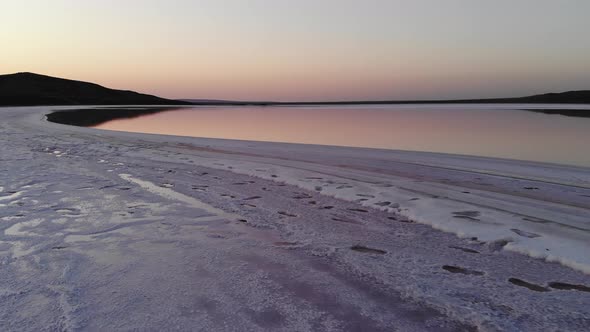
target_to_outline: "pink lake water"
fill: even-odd
[[[526,108],[570,108],[590,109],[590,105],[408,105],[393,105],[349,106],[261,107],[197,107],[173,109],[164,112],[128,119],[112,120],[95,128],[123,131],[199,137],[362,147],[437,152],[537,161],[590,167],[590,118],[576,117],[540,113],[522,110]]]

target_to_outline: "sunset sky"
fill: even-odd
[[[129,89],[171,98],[195,98],[249,100],[334,100],[456,98],[511,96],[577,89],[590,89],[590,1],[586,0],[430,0],[397,1],[393,0],[177,0],[173,1],[143,0],[0,0],[0,74],[27,71],[62,77],[95,82],[112,88]]]

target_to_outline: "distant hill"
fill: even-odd
[[[522,97],[500,98],[478,99],[463,99],[441,100],[382,100],[348,101],[331,101],[309,102],[249,102],[249,104],[270,105],[321,105],[368,104],[426,104],[442,104],[465,103],[469,104],[476,103],[493,103],[491,104],[514,103],[545,104],[590,104],[590,90],[580,90],[578,91],[572,91],[557,93],[549,93]],[[243,102],[245,105],[247,102]]]
[[[508,103],[539,104],[590,104],[590,90],[581,90],[579,91],[572,91],[557,93],[550,93],[521,97],[500,98],[478,99],[461,99],[439,100],[374,100],[340,101],[316,101],[294,102],[256,101],[208,100],[210,99],[182,99],[194,104],[207,105],[252,105],[269,106],[326,105],[365,105],[388,104],[446,104],[461,103],[466,104],[481,103],[504,104]]]
[[[351,101],[294,102],[250,101],[242,101],[197,99],[171,100],[131,91],[109,89],[93,83],[58,78],[31,73],[18,73],[6,75],[0,75],[0,106],[72,105],[189,105],[193,104],[202,105],[259,105],[263,106],[298,105],[335,105],[356,104],[360,105],[383,104],[415,104],[426,103],[439,104],[462,103],[523,103],[538,104],[542,103],[551,104],[590,104],[590,90],[572,91],[557,93],[551,93],[512,98],[474,99],[440,100],[385,100]]]
[[[559,93],[549,93],[530,96],[518,98],[507,98],[508,102],[521,103],[545,103],[549,104],[553,103],[576,104],[590,104],[590,90],[579,90],[577,91],[571,91]]]
[[[0,106],[26,106],[49,105],[188,105],[190,102],[160,98],[155,96],[129,91],[111,89],[92,83],[65,79],[30,73],[18,73],[6,75],[0,75]]]

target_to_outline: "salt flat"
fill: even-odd
[[[553,330],[586,331],[590,326],[590,232],[590,170],[584,168],[441,154],[178,137],[112,132],[47,123],[43,116],[56,107],[0,108],[0,228],[0,325],[3,330],[326,330],[448,331],[461,330]]]

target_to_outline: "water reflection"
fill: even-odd
[[[109,114],[95,115],[86,120],[97,128],[126,131],[200,137],[320,144],[440,152],[519,159],[578,165],[590,166],[590,150],[587,145],[590,140],[590,119],[530,112],[519,110],[517,106],[469,105],[383,105],[379,106],[289,107],[211,107],[138,110],[133,111],[109,110]],[[115,113],[118,119],[107,122],[103,120]],[[129,116],[135,117],[131,119],[121,119]]]
[[[121,119],[131,119],[158,113],[179,110],[178,107],[171,108],[169,107],[137,107],[135,108],[102,108],[75,110],[66,110],[54,112],[47,115],[47,119],[52,122],[87,127],[93,127],[98,126],[110,121]]]

